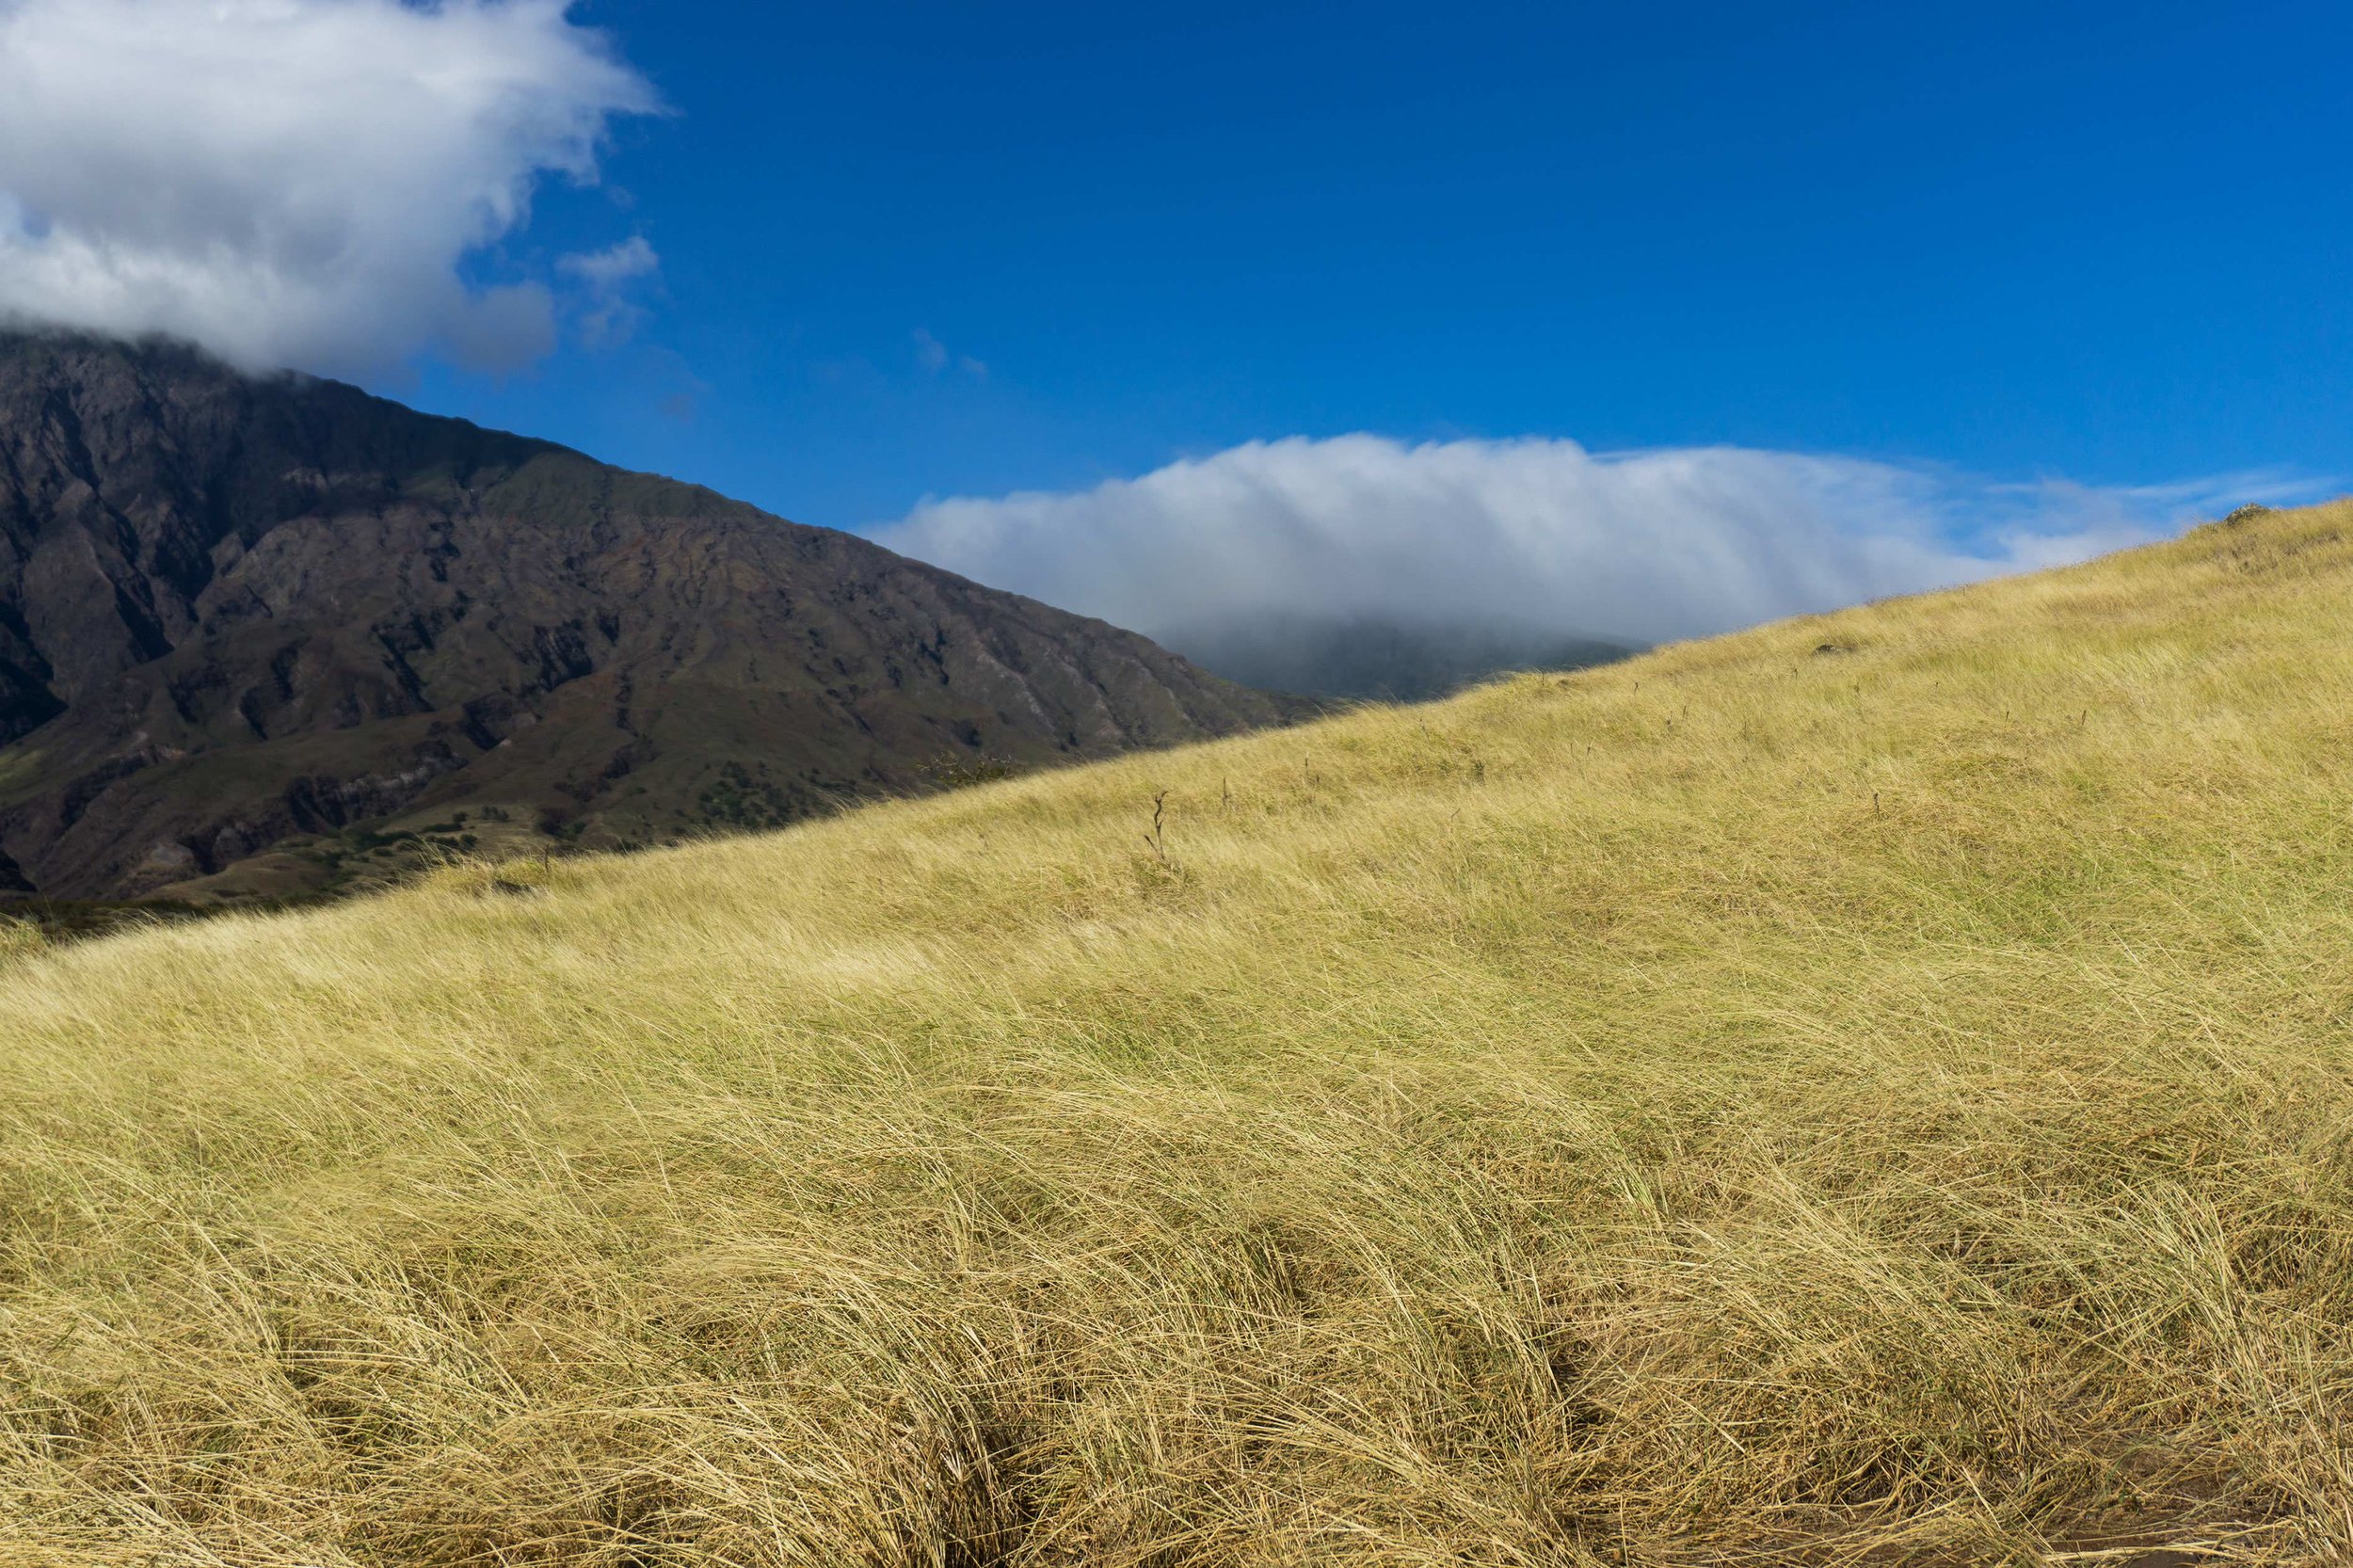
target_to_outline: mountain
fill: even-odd
[[[1208,669],[1248,686],[1326,698],[1413,702],[1441,697],[1503,673],[1528,671],[1563,672],[1615,662],[1639,650],[1625,645],[1500,623],[1413,622],[1385,616],[1327,619],[1291,618],[1225,622],[1160,632],[1160,640]]]
[[[177,923],[53,947],[0,922],[0,1563],[25,1568],[2347,1568],[2353,1554],[2353,504],[2252,516],[2111,559],[1672,646],[1615,665],[909,802],[644,856],[457,865],[321,914]]]
[[[620,471],[558,446],[422,414],[330,380],[244,376],[189,348],[19,333],[0,338],[0,888],[60,898],[296,893],[337,883],[409,848],[550,834],[592,847],[657,841],[703,828],[774,825],[850,796],[911,790],[932,780],[1229,733],[1295,716],[1303,705],[1237,687],[1128,632],[960,579],[840,532],[793,524],[692,485]]]

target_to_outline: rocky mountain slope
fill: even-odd
[[[1443,697],[1502,674],[1526,671],[1564,672],[1616,662],[1640,651],[1626,645],[1565,635],[1495,620],[1411,622],[1383,617],[1321,618],[1289,616],[1159,630],[1158,639],[1216,674],[1254,687],[1342,700],[1417,702]]]
[[[604,846],[792,820],[848,796],[916,788],[943,776],[1202,738],[1283,720],[1296,706],[1211,677],[1137,635],[962,580],[839,532],[792,524],[694,486],[617,470],[552,445],[424,415],[332,381],[245,377],[186,348],[0,335],[0,888],[55,898],[301,892],[346,879],[389,843],[459,842],[483,833],[537,834]]]

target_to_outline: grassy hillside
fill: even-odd
[[[0,1560],[12,1564],[1045,1565],[2322,1562],[2353,1550],[2353,504],[2266,517],[2077,569],[1765,629],[1570,677],[1525,678],[1454,700],[879,808],[766,838],[616,859],[451,870],[414,890],[296,917],[232,919],[11,958],[0,977]]]

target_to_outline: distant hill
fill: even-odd
[[[0,337],[0,888],[70,898],[299,892],[337,883],[419,846],[546,835],[607,847],[801,818],[844,797],[908,790],[936,777],[1203,738],[1278,722],[1303,708],[1214,678],[1135,634],[975,584],[839,532],[795,525],[694,486],[614,469],[560,447],[416,412],[328,380],[243,376],[190,349],[21,333]]]
[[[331,908],[59,942],[0,923],[0,1565],[64,1568],[2346,1568],[2353,1532],[2353,504],[2249,517],[2116,558],[1671,646],[1616,665],[856,810],[772,833],[622,857],[469,861]]]
[[[1160,640],[1217,674],[1250,686],[1319,697],[1408,702],[1443,697],[1481,680],[1513,671],[1566,671],[1614,662],[1639,650],[1623,644],[1572,637],[1503,623],[1417,623],[1381,617],[1237,621],[1162,632]]]

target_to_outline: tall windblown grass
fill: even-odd
[[[462,867],[388,897],[294,917],[223,920],[0,957],[0,1562],[200,1565],[1120,1565],[2324,1562],[2353,1554],[2353,504],[2264,518],[2079,568],[1681,646],[1615,667],[873,809],[764,838],[508,874]]]

